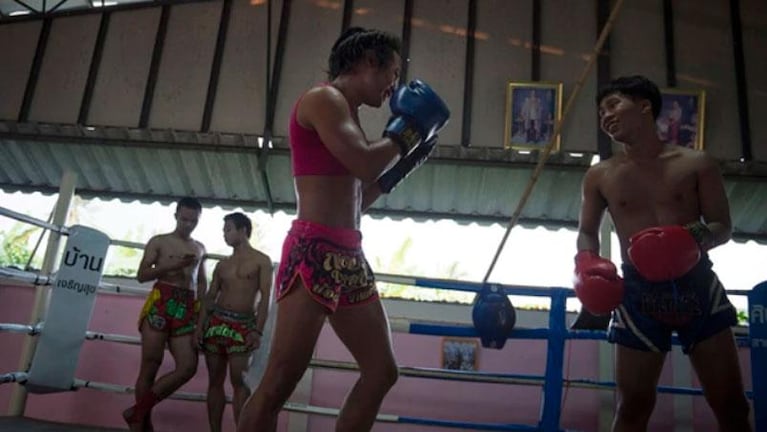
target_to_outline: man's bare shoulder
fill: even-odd
[[[248,260],[252,261],[259,266],[270,267],[272,264],[272,259],[266,254],[255,248],[250,248],[248,251]]]
[[[271,258],[266,254],[254,248],[250,250],[249,257],[254,260],[258,261],[259,265],[266,265],[271,266],[272,262]]]
[[[707,153],[702,151],[679,146],[673,146],[675,147],[673,151],[678,157],[681,162],[683,162],[684,166],[691,167],[698,169],[718,168],[718,161],[713,157]]]
[[[201,251],[205,252],[206,250],[206,249],[203,243],[197,240],[193,240],[195,244]]]
[[[166,233],[162,234],[158,234],[150,238],[147,244],[151,244],[160,245],[166,243],[170,241],[173,234],[174,233]]]
[[[232,262],[232,255],[221,258],[216,264],[215,269],[221,268],[225,267]]]
[[[626,157],[624,153],[616,153],[615,155],[609,158],[600,160],[599,162],[590,167],[587,171],[587,175],[601,175],[605,173],[614,168],[624,161]]]
[[[714,160],[709,154],[703,151],[692,149],[685,147],[677,146],[679,151],[682,156],[689,159],[701,161],[705,161]]]

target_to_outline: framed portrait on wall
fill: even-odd
[[[442,343],[441,367],[445,369],[469,371],[475,371],[478,367],[477,353],[479,345],[477,339],[455,338],[443,338]]]
[[[562,102],[562,83],[534,82],[507,82],[505,117],[504,148],[508,149],[531,150],[540,150],[547,146],[554,138],[553,134],[556,121],[561,118]],[[559,151],[561,138],[557,137],[552,148],[552,152]]]
[[[659,137],[662,141],[698,150],[704,150],[705,90],[661,89],[662,103],[661,111],[656,121],[657,130]]]

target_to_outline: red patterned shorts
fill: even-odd
[[[169,333],[171,337],[187,335],[194,332],[199,308],[199,303],[195,301],[195,295],[194,291],[176,286],[162,281],[157,281],[146,300],[141,312],[138,322],[139,332],[144,321],[155,330]]]
[[[294,220],[283,245],[282,257],[278,271],[275,287],[278,301],[286,295],[293,286],[297,277],[301,279],[309,294],[332,313],[339,307],[343,307],[366,304],[379,298],[373,273],[361,249],[361,234],[358,230],[343,228],[336,228],[301,220]]]
[[[256,316],[252,313],[243,313],[231,311],[217,306],[215,306],[208,317],[203,327],[203,336],[202,347],[205,352],[222,355],[241,354],[248,354],[253,350],[247,346],[248,334],[256,330]]]

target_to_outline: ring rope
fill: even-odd
[[[65,235],[69,235],[69,227],[61,226],[29,216],[0,206],[0,216],[4,216],[42,228],[46,229]],[[136,242],[124,240],[110,239],[110,245],[138,249],[144,249],[146,245],[145,243]],[[210,259],[221,260],[227,257],[221,254],[205,254],[203,259]]]
[[[23,384],[27,381],[28,375],[26,372],[12,372],[10,373],[0,374],[0,384],[11,383],[17,382],[15,383]]]
[[[385,414],[379,414],[376,419],[379,422],[419,424],[458,428],[470,428],[476,430],[538,430],[531,426],[508,424],[463,422],[457,421],[433,419]],[[135,391],[133,387],[129,386],[86,380],[75,378],[71,390],[76,390],[80,388],[87,388],[95,390],[124,394],[129,394]],[[289,411],[335,417],[339,415],[340,410],[335,408],[323,407],[291,402],[287,402],[282,409]],[[615,383],[595,382],[586,382],[589,380],[580,380],[562,384],[571,387],[614,390]],[[206,395],[202,393],[176,392],[167,398],[169,399],[200,402],[206,401]],[[0,384],[16,382],[22,384],[26,382],[28,375],[23,372],[14,372],[0,375]],[[691,395],[702,395],[702,391],[698,389],[686,388],[678,388],[659,386],[657,390],[661,393],[671,393]],[[233,398],[229,395],[225,395],[227,402],[231,403]],[[749,398],[754,397],[750,391],[746,393]]]
[[[0,207],[0,215],[4,216],[33,225],[56,232],[60,234],[67,235],[70,233],[68,228],[51,223],[2,207]]]
[[[34,326],[12,323],[0,323],[0,331],[25,334],[32,336],[39,334],[42,326],[38,325]]]
[[[53,276],[48,276],[33,272],[18,270],[11,268],[0,268],[0,279],[9,279],[15,281],[23,282],[29,285],[35,286],[48,285],[52,285],[53,281]]]
[[[468,425],[477,430],[519,430],[513,425],[491,424],[446,421],[433,419],[409,417],[386,414],[378,414],[376,418],[377,422],[396,423],[429,424],[457,428],[464,428]],[[74,379],[73,389],[85,388],[115,393],[128,394],[134,391],[134,387],[79,379]],[[323,407],[291,402],[286,402],[282,410],[334,417],[339,416],[340,410],[335,408]],[[207,399],[205,393],[176,392],[166,398],[177,400],[203,402]],[[231,402],[231,396],[226,395],[227,402]]]
[[[517,374],[509,374],[467,371],[460,371],[432,368],[410,367],[399,367],[400,375],[412,377],[432,379],[444,379],[458,381],[536,386],[540,385],[545,381],[543,376]],[[85,335],[85,340],[112,342],[134,345],[140,345],[140,337],[89,331]],[[586,379],[564,379],[563,386],[567,388],[579,388],[597,390],[614,390],[615,382]],[[358,371],[358,366],[354,363],[331,360],[313,359],[310,363],[310,367],[351,371]],[[668,393],[690,395],[702,395],[701,389],[692,388],[658,386],[659,393]],[[6,331],[22,333],[37,334],[39,328],[33,333],[34,328],[30,326],[0,323],[0,331]]]

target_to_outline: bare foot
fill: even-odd
[[[130,432],[143,432],[145,431],[143,419],[136,419],[135,412],[135,408],[133,406],[125,410],[124,410],[122,414],[123,418],[128,425]]]

